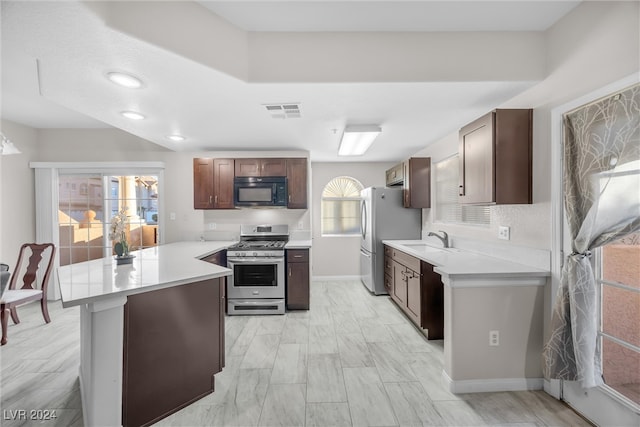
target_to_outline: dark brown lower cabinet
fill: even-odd
[[[444,308],[443,285],[439,274],[435,273],[432,265],[391,247],[385,245],[385,284],[393,301],[405,313],[407,317],[419,327],[427,330],[427,339],[441,339],[445,336],[443,332],[444,320]]]
[[[155,291],[128,296],[124,311],[123,394],[123,426],[144,426],[152,424],[214,391],[214,375],[222,370],[225,362],[224,353],[224,322],[225,278],[217,278]]]
[[[392,297],[396,301],[402,306],[406,306],[407,302],[407,283],[405,279],[406,277],[405,270],[406,272],[406,267],[392,259],[394,284]]]
[[[309,310],[310,292],[309,288],[310,282],[309,255],[309,249],[288,249],[287,254],[286,294],[286,303],[287,309],[298,310]]]

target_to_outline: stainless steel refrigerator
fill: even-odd
[[[407,208],[402,207],[402,188],[369,187],[361,191],[361,244],[360,257],[361,279],[364,285],[375,295],[387,294],[384,284],[384,253],[382,240],[405,240],[421,238],[421,209]]]

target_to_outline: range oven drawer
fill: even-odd
[[[228,315],[251,315],[274,314],[285,314],[285,303],[284,299],[228,299]]]

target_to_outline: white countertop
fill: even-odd
[[[307,249],[312,247],[312,241],[313,240],[310,239],[306,240],[289,240],[285,246],[285,249]]]
[[[197,241],[195,242],[180,242],[167,244],[132,252],[135,257],[132,264],[117,266],[114,258],[110,257],[59,267],[57,271],[61,293],[63,308],[95,302],[118,296],[125,296],[230,275],[230,269],[206,262],[199,259],[225,248],[235,243],[231,241]]]
[[[440,248],[428,245],[423,240],[383,240],[384,244],[399,250],[434,265],[434,271],[442,275],[446,275],[452,278],[466,278],[482,276],[539,277],[545,277],[550,275],[549,271],[530,266],[455,248]]]

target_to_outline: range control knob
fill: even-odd
[[[258,254],[257,252],[253,252],[253,256],[255,257],[259,255]]]

